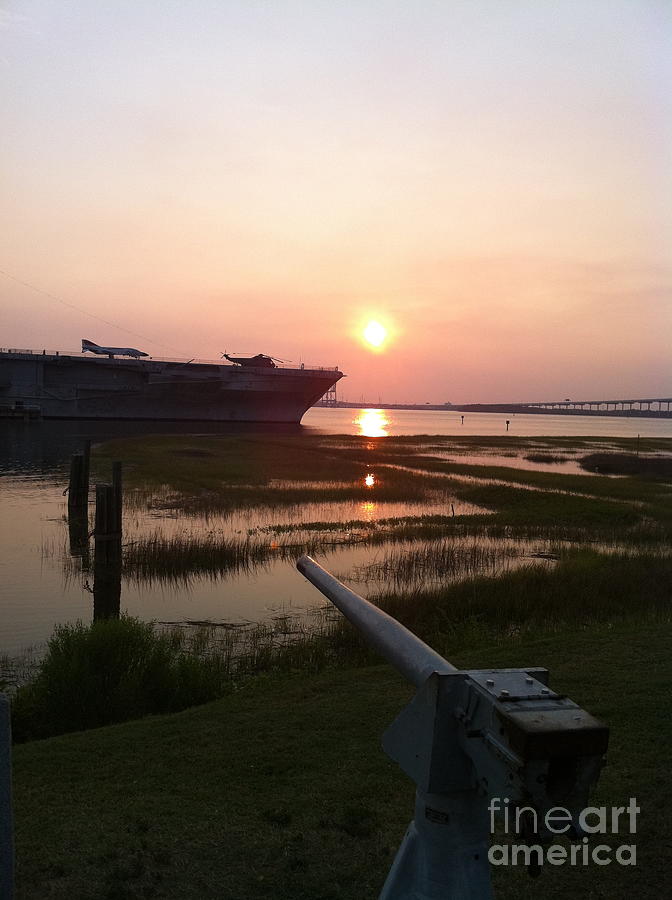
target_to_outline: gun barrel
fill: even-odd
[[[421,686],[433,672],[445,673],[458,671],[456,668],[396,620],[345,586],[310,557],[306,555],[297,560],[297,569],[341,611],[345,617],[363,633],[371,645],[408,680],[417,686]]]

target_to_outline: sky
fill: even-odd
[[[672,7],[667,0],[184,0],[25,0],[0,2],[0,343],[7,347],[78,349],[82,339],[143,349],[155,356],[218,358],[221,353],[265,353],[297,363],[339,366],[348,376],[338,384],[341,399],[444,403],[672,396],[672,53]],[[360,334],[370,320],[384,325],[388,335],[379,348],[367,347]]]

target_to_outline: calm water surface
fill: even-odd
[[[15,656],[43,644],[58,622],[93,619],[92,575],[70,556],[64,493],[70,456],[87,438],[96,442],[115,437],[158,433],[197,434],[255,433],[401,435],[505,435],[507,417],[510,435],[535,438],[541,452],[545,451],[544,436],[672,438],[672,421],[661,419],[495,414],[464,414],[447,412],[337,409],[311,409],[300,426],[248,426],[86,422],[0,423],[0,653]],[[297,573],[290,561],[276,560],[259,567],[251,574],[220,577],[196,576],[180,583],[122,581],[121,610],[149,620],[174,621],[250,622],[293,613],[305,614],[324,605],[324,598]],[[374,524],[385,517],[447,511],[446,506],[433,510],[426,505],[353,501],[269,510],[252,510],[204,519],[176,517],[173,511],[125,512],[124,541],[157,530],[163,535],[215,532],[226,535],[262,532],[265,525],[313,521],[361,519]],[[356,546],[331,549],[320,557],[327,567],[363,593],[362,576],[381,557],[381,548]],[[492,455],[470,458],[457,450],[455,454],[443,452],[439,455],[459,461],[521,466],[521,458]],[[550,466],[535,462],[529,466],[557,471],[577,471],[576,462],[563,451],[568,461]],[[475,511],[456,502],[455,514]],[[366,583],[369,590],[381,586],[373,576]],[[437,455],[428,440],[427,453]],[[521,548],[519,553],[535,552],[533,548]]]

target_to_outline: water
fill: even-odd
[[[359,434],[367,436],[436,435],[467,435],[500,436],[507,434],[506,422],[509,421],[508,435],[521,437],[629,437],[672,438],[672,419],[655,418],[495,413],[465,413],[463,425],[460,413],[454,411],[416,410],[370,410],[335,408],[312,408],[303,418],[303,427],[333,434]]]
[[[300,426],[251,425],[247,426],[144,423],[74,422],[0,423],[0,585],[0,654],[16,656],[43,644],[57,623],[79,619],[87,623],[93,616],[92,575],[70,552],[64,494],[70,455],[88,439],[99,441],[122,436],[163,433],[180,434],[361,434],[373,438],[383,435],[454,435],[458,445],[460,435],[506,435],[505,414],[465,414],[464,425],[458,413],[440,411],[311,409]],[[122,580],[121,610],[145,619],[170,622],[201,621],[244,623],[289,614],[308,614],[325,601],[296,571],[288,559],[270,560],[249,573],[214,577],[194,576],[183,582]],[[268,525],[298,525],[304,522],[362,520],[374,526],[386,517],[448,511],[450,499],[437,506],[407,503],[378,503],[371,499],[268,509],[237,511],[232,514],[185,518],[167,510],[126,510],[124,539],[128,541],[157,528],[162,535],[217,533],[230,536],[251,533],[276,539]],[[509,414],[509,435],[535,438],[535,451],[551,451],[543,436],[672,438],[672,420]],[[363,591],[361,576],[382,551],[364,545],[345,547],[334,545],[320,556],[325,565]],[[449,452],[432,450],[431,439],[425,452],[465,462],[525,466],[521,456],[503,456],[501,451],[471,459],[457,446]],[[564,463],[527,463],[528,467],[559,471],[579,471],[571,452],[552,450],[568,458]],[[457,502],[456,515],[478,511]],[[366,590],[383,587],[382,581],[370,578]]]

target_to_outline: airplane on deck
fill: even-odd
[[[150,354],[133,348],[105,347],[99,345],[86,339],[82,339],[82,352],[91,352],[98,355],[106,355],[111,359],[117,356],[126,356],[135,358],[146,357]]]

